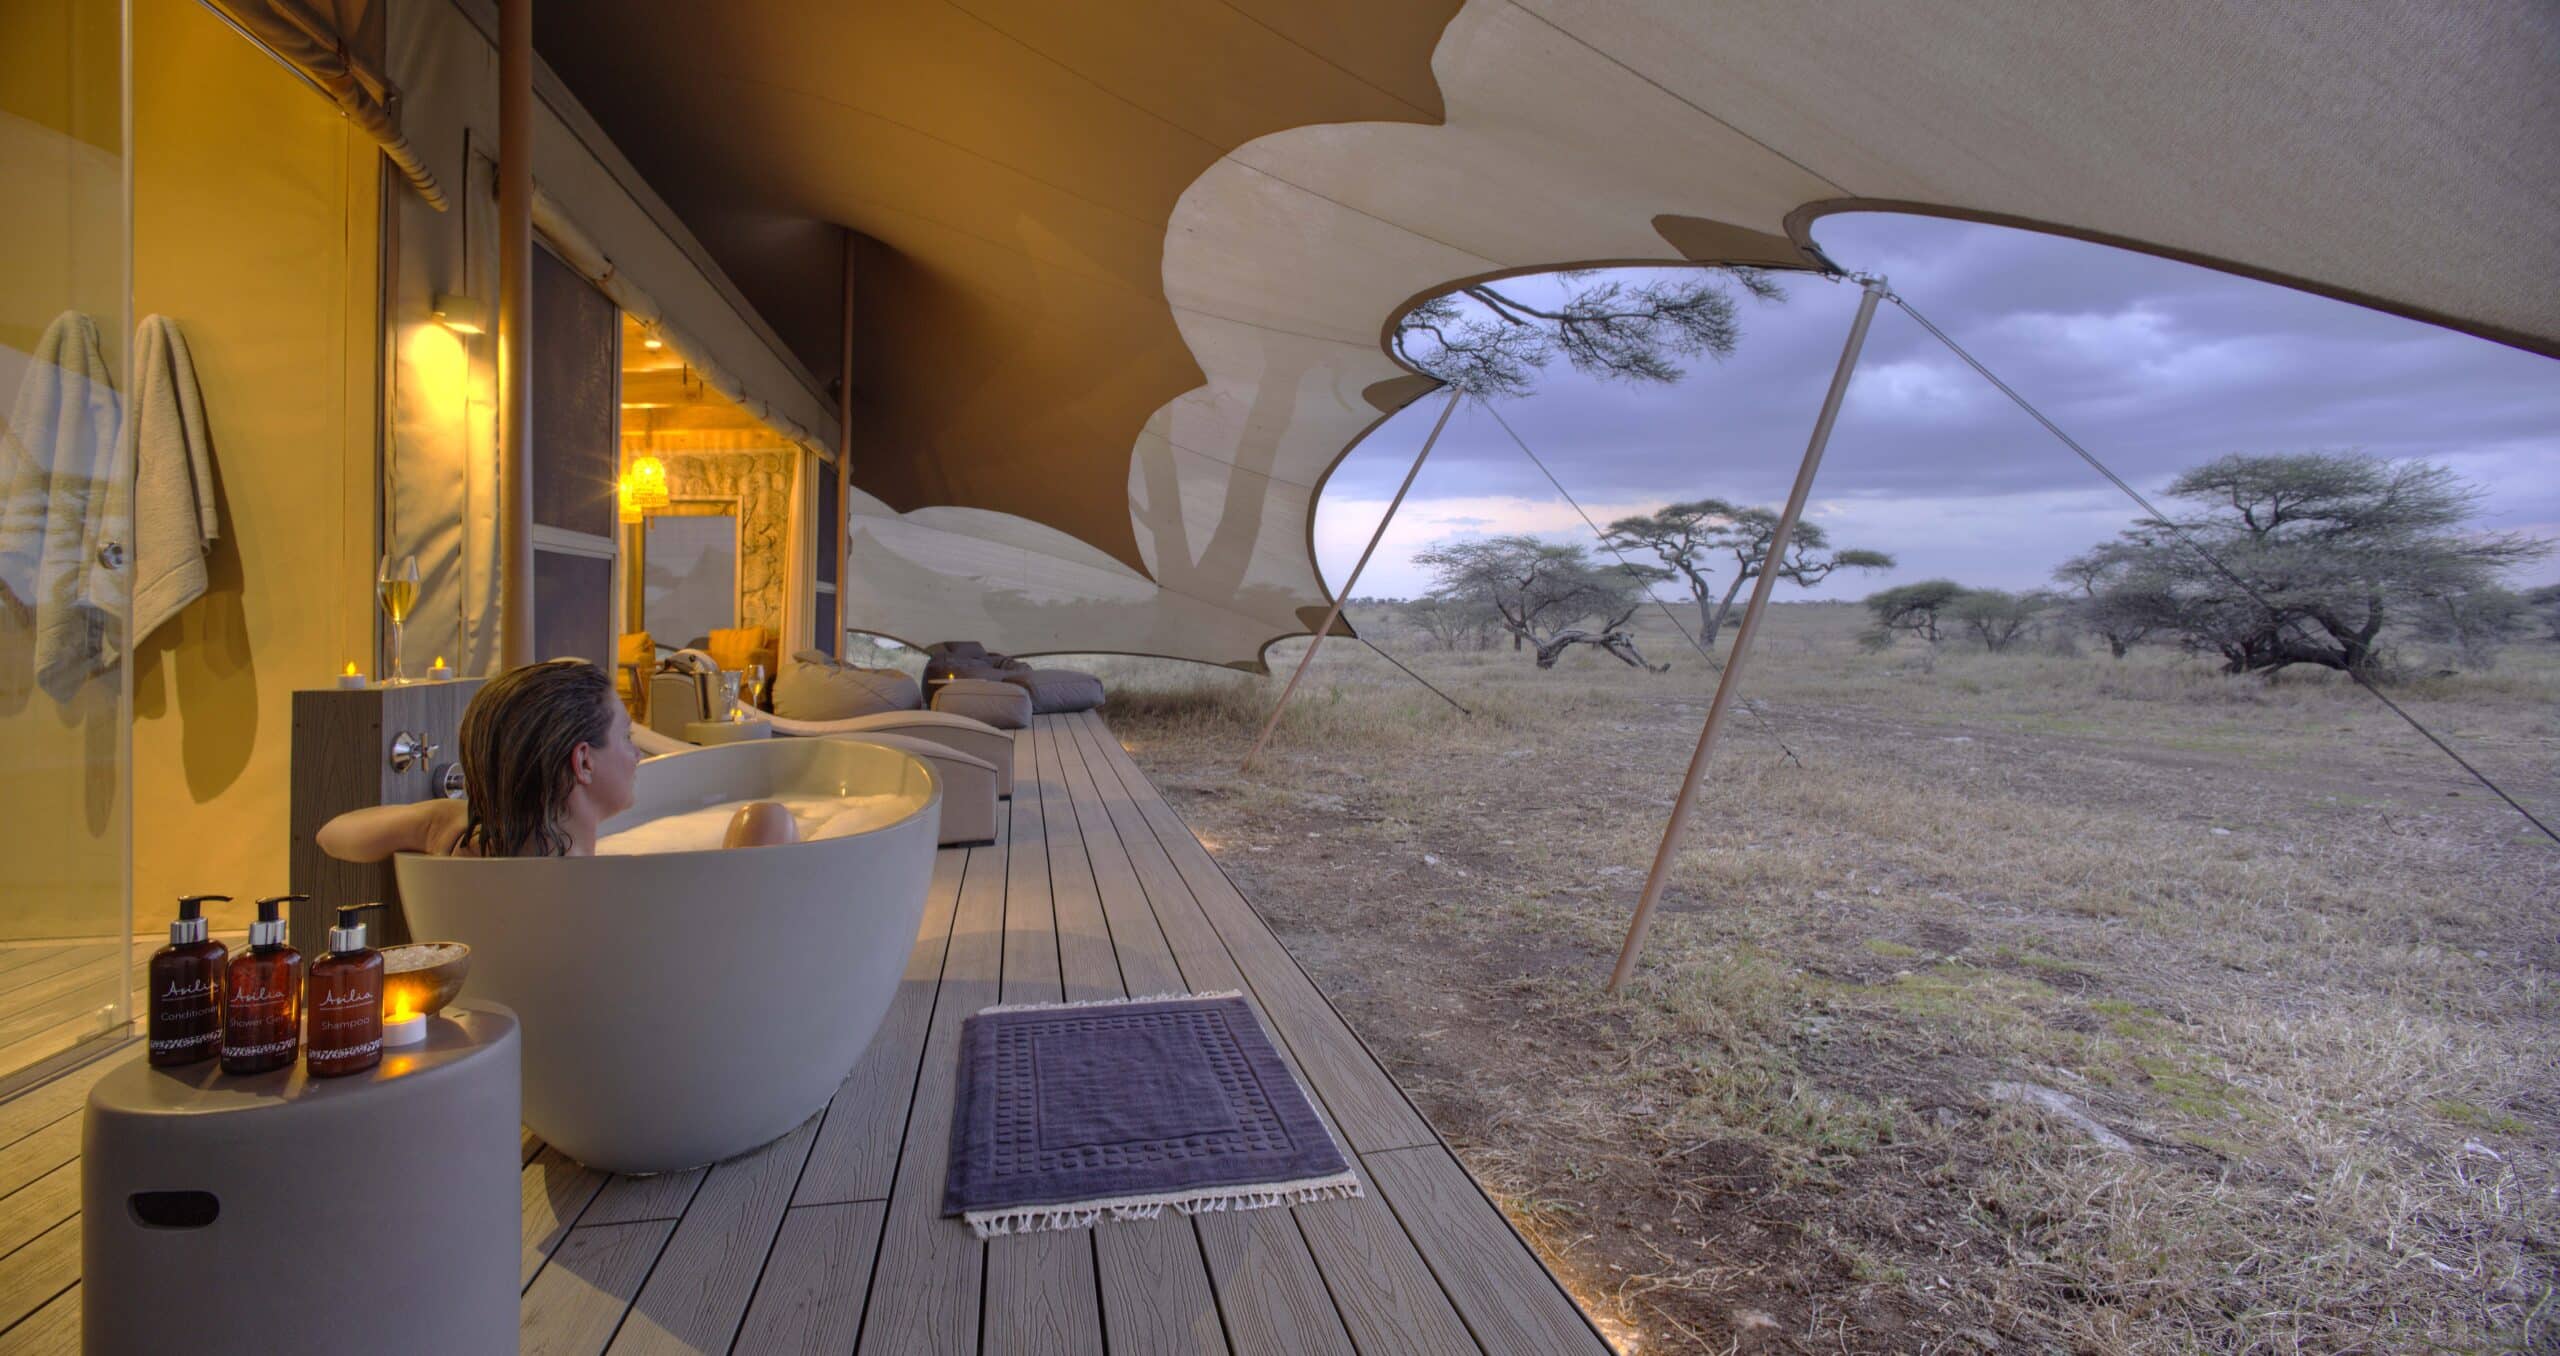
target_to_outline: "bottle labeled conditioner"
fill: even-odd
[[[229,902],[228,895],[193,895],[181,897],[177,919],[170,926],[170,943],[150,958],[147,982],[147,1060],[154,1067],[179,1067],[215,1058],[221,1050],[223,998],[229,949],[209,936],[209,925],[200,913],[205,902]]]
[[[285,903],[306,900],[307,895],[291,894],[257,900],[258,918],[250,927],[250,947],[231,958],[224,1011],[221,1063],[225,1074],[258,1074],[291,1067],[300,1052],[302,958],[287,942],[287,923],[281,914]]]
[[[358,1073],[377,1066],[383,1054],[384,961],[380,952],[367,946],[362,912],[383,907],[377,903],[339,907],[329,937],[330,952],[310,966],[305,1006],[309,1022],[307,1065],[312,1077],[335,1077]]]

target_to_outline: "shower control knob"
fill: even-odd
[[[404,731],[396,733],[390,749],[389,763],[394,772],[404,773],[413,769],[426,769],[441,752],[441,748],[422,733]]]
[[[435,794],[446,799],[464,799],[466,794],[466,785],[463,767],[458,763],[448,763],[431,772],[431,788]]]

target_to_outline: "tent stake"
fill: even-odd
[[[1739,687],[1749,649],[1782,566],[1790,535],[1802,512],[1865,339],[1877,303],[1884,294],[1883,279],[1864,276],[1861,301],[1788,500],[1777,523],[1693,755],[1644,886],[1606,991],[1618,993],[1638,959],[1653,910],[1658,902],[1694,804],[1696,791],[1709,762],[1724,716]]]
[[[1447,402],[1345,583],[1337,592],[1323,624],[1316,630],[1262,730],[1238,769],[1240,775],[1250,772],[1281,717],[1292,694],[1307,671],[1323,639],[1338,622],[1346,602],[1433,447],[1462,396],[1460,389],[1452,386]]]

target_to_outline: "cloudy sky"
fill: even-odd
[[[2182,468],[2225,453],[2345,449],[2442,461],[2488,490],[2481,525],[2560,539],[2560,364],[2465,335],[2182,264],[2035,233],[1913,217],[1855,214],[1820,226],[1822,248],[1844,267],[1887,275],[1892,287],[2136,485],[2155,492]],[[1880,308],[1809,510],[1838,543],[1890,551],[1901,566],[1778,596],[1857,598],[1885,584],[1945,575],[1974,586],[2039,587],[2055,562],[2115,533],[2134,516],[2124,498],[1890,304]],[[1682,498],[1713,496],[1773,506],[1783,502],[1856,303],[1855,286],[1795,279],[1783,304],[1741,303],[1741,349],[1726,362],[1699,361],[1672,387],[1597,381],[1553,363],[1533,396],[1503,404],[1504,415],[1599,522]],[[1452,537],[1520,532],[1589,543],[1589,532],[1489,417],[1469,407],[1453,419],[1357,592],[1408,597],[1429,587],[1411,553]],[[1426,400],[1381,428],[1342,464],[1320,504],[1317,542],[1327,581],[1342,581],[1438,411]],[[2560,558],[2518,575],[2517,584],[2560,581]]]

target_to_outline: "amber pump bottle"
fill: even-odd
[[[170,944],[156,952],[149,961],[147,992],[147,1060],[153,1067],[178,1067],[217,1057],[222,1037],[222,998],[227,968],[228,948],[209,937],[209,925],[200,914],[204,902],[229,902],[228,895],[193,895],[180,897],[178,917],[170,927]]]
[[[258,917],[250,929],[250,947],[231,959],[226,992],[221,1062],[225,1074],[257,1074],[290,1067],[300,1051],[301,955],[286,942],[287,926],[281,908],[288,902],[307,900],[307,895],[291,894],[257,900]]]
[[[383,907],[378,903],[337,907],[336,924],[329,932],[330,952],[310,966],[306,1003],[310,1026],[306,1064],[312,1077],[335,1077],[358,1073],[376,1066],[382,1057],[384,960],[380,952],[367,946],[362,912]]]

